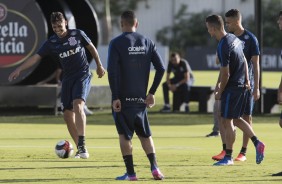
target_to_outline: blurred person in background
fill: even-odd
[[[184,101],[185,109],[186,114],[190,111],[189,106],[189,96],[190,86],[192,86],[194,82],[194,78],[191,67],[190,66],[187,60],[184,59],[180,57],[179,53],[175,52],[174,52],[170,54],[170,58],[167,69],[166,80],[167,81],[162,84],[163,89],[164,105],[164,107],[159,111],[162,112],[171,112],[171,109],[169,99],[169,90],[173,93],[180,90],[182,91]],[[173,78],[169,78],[171,77],[171,73],[172,73],[174,74]]]

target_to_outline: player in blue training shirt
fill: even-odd
[[[82,30],[76,29],[66,29],[67,21],[61,12],[53,12],[50,19],[54,33],[41,47],[37,53],[31,57],[14,71],[10,74],[9,79],[10,81],[18,77],[23,70],[27,69],[37,63],[45,56],[50,55],[59,61],[62,67],[64,75],[63,74],[61,97],[62,109],[64,113],[64,119],[66,122],[68,130],[78,149],[75,158],[88,158],[89,154],[86,148],[85,142],[86,117],[83,109],[91,86],[90,82],[92,75],[89,69],[85,48],[89,50],[97,65],[97,74],[100,79],[105,73],[105,71],[101,63],[97,50],[91,41]]]
[[[281,78],[278,90],[277,99],[279,104],[281,105],[282,103],[282,76]],[[282,9],[279,13],[277,23],[280,30],[281,32],[282,30]],[[282,111],[281,111],[279,123],[279,124],[282,129]],[[277,172],[279,173],[272,174],[272,176],[282,176],[282,172]],[[281,53],[281,59],[282,57],[282,51]]]
[[[218,91],[215,92],[215,100],[221,100],[221,122],[223,125],[225,130],[226,148],[226,152],[225,157],[213,165],[233,165],[233,161],[232,156],[233,146],[235,139],[235,128],[232,121],[234,121],[240,129],[250,137],[254,144],[256,149],[256,163],[260,164],[264,157],[264,150],[265,146],[262,142],[258,140],[252,128],[246,121],[241,118],[244,108],[246,91],[249,87],[248,67],[243,51],[243,44],[234,34],[226,33],[224,29],[224,25],[222,17],[218,15],[211,15],[206,18],[206,24],[209,34],[214,37],[219,41],[217,49],[218,57],[219,61],[221,65],[220,70],[218,81],[220,84]]]
[[[255,101],[260,98],[259,79],[260,81],[259,64],[259,56],[260,52],[259,49],[259,45],[256,37],[249,31],[243,28],[241,21],[242,19],[241,13],[236,9],[231,9],[225,13],[225,21],[228,31],[232,33],[238,37],[244,44],[243,48],[244,54],[247,60],[249,72],[248,71],[250,82],[251,90],[248,90],[246,95],[246,104],[244,112],[242,118],[246,121],[252,126],[252,115]],[[246,152],[249,138],[245,133],[243,136],[243,142],[242,147],[239,154],[235,159],[235,161],[246,161]],[[220,161],[224,156],[224,149],[221,154],[213,157]],[[223,133],[225,132],[220,132]]]
[[[122,34],[112,40],[109,46],[108,61],[108,78],[112,94],[112,105],[113,115],[119,137],[120,147],[126,168],[126,173],[122,176],[117,177],[116,180],[137,180],[136,174],[134,170],[132,151],[132,144],[131,140],[135,131],[140,140],[143,148],[150,162],[152,174],[155,180],[160,180],[164,178],[164,176],[159,169],[157,163],[155,153],[155,149],[152,137],[149,123],[147,115],[147,108],[151,108],[155,103],[155,99],[154,95],[161,81],[165,70],[163,64],[163,62],[157,50],[155,45],[151,40],[136,32],[138,22],[134,12],[132,11],[124,11],[121,16],[121,22]],[[155,67],[156,71],[153,84],[147,93],[151,63]]]

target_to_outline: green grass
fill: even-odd
[[[0,148],[1,152],[0,183],[34,183],[38,184],[77,183],[100,183],[104,184],[125,183],[113,180],[117,176],[123,174],[125,170],[118,143],[118,136],[109,109],[96,110],[94,114],[87,117],[87,145],[91,156],[88,160],[64,159],[57,158],[54,152],[54,146],[60,139],[71,139],[61,116],[43,115],[37,114],[51,114],[50,110],[37,112],[33,112],[32,108],[21,109],[21,116],[14,116],[15,112],[2,109],[0,120]],[[220,138],[204,138],[212,130],[212,114],[200,114],[196,112],[196,105],[191,103],[192,114],[161,114],[157,112],[162,103],[162,97],[161,88],[156,92],[157,106],[149,111],[149,116],[158,158],[159,166],[166,177],[164,181],[153,181],[149,170],[148,161],[136,137],[133,137],[135,169],[139,179],[138,183],[233,183],[281,183],[281,177],[272,177],[271,174],[280,172],[282,163],[281,130],[278,125],[279,114],[254,116],[254,127],[258,137],[266,143],[266,158],[261,165],[255,164],[255,150],[250,142],[247,155],[248,160],[244,163],[237,163],[233,166],[227,167],[214,167],[211,157],[221,151],[221,143]],[[217,78],[217,72],[195,71],[196,86],[213,86]],[[277,88],[281,76],[280,72],[263,72],[263,86]],[[239,152],[242,140],[242,134],[239,129],[234,147],[234,157]],[[94,85],[108,85],[107,76],[98,80],[96,75],[92,81]]]
[[[0,117],[0,146],[1,152],[0,183],[49,183],[101,183],[105,184],[122,183],[114,180],[116,176],[123,174],[125,170],[118,144],[118,138],[110,112],[105,110],[95,111],[95,115],[88,116],[87,135],[87,143],[91,156],[88,160],[64,159],[57,158],[54,152],[54,147],[57,141],[64,139],[71,140],[61,116],[36,116]],[[166,177],[164,181],[153,181],[149,170],[148,161],[136,137],[133,138],[135,168],[139,179],[138,183],[227,183],[281,183],[281,177],[272,177],[271,174],[280,172],[282,163],[281,130],[278,125],[279,115],[254,116],[254,127],[258,137],[266,143],[266,158],[259,166],[255,162],[255,151],[251,142],[249,146],[247,156],[248,160],[244,163],[237,163],[233,166],[219,167],[212,166],[211,156],[220,152],[221,146],[220,138],[205,138],[204,136],[212,130],[212,114],[158,114],[155,109],[149,113],[150,120],[160,168]],[[241,146],[242,134],[238,129],[236,142],[234,146],[234,155],[238,154]]]
[[[194,71],[195,81],[195,86],[214,86],[217,80],[218,76],[218,71]],[[272,88],[278,88],[281,77],[281,72],[263,72],[262,75],[262,85],[263,87]],[[98,78],[94,70],[93,72],[94,76],[92,80],[92,85],[109,85],[108,82],[108,76],[106,75],[102,78]],[[155,96],[156,100],[156,104],[163,104],[162,86],[160,85],[156,92]],[[151,72],[150,79],[150,84],[152,83],[154,72]],[[161,81],[164,82],[166,77],[165,78],[166,73]],[[196,102],[191,102],[192,107],[193,105],[198,105],[194,103]],[[170,95],[170,98],[172,98],[172,95]]]

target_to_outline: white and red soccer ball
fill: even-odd
[[[58,142],[55,147],[55,151],[56,155],[60,158],[68,158],[72,155],[74,150],[73,151],[73,146],[69,141],[65,140],[62,140]]]

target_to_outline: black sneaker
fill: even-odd
[[[282,172],[278,172],[280,173],[272,174],[272,176],[282,176]]]
[[[169,106],[165,106],[159,111],[162,112],[171,112],[171,108]]]
[[[86,148],[86,146],[79,146],[77,147],[78,151],[77,150],[76,154],[74,158],[80,158],[85,159],[89,158],[89,154]]]
[[[216,137],[220,135],[220,133],[218,132],[212,131],[214,132],[209,133],[211,134],[206,135],[206,137]]]

